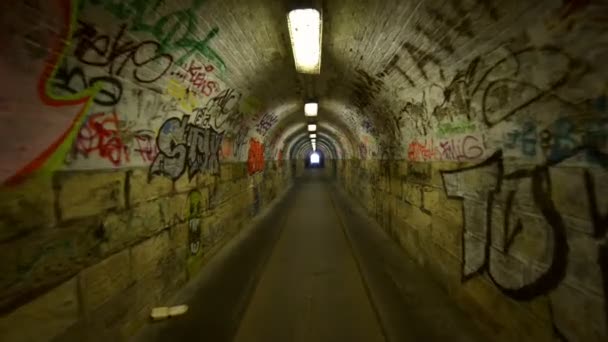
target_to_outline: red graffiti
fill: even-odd
[[[435,145],[432,139],[422,142],[415,140],[410,143],[408,149],[408,158],[412,161],[426,161],[433,160],[456,161],[474,160],[480,158],[484,155],[486,150],[485,146],[484,137],[479,138],[471,135],[468,135],[462,138],[456,138],[441,140]]]
[[[432,140],[422,142],[422,143],[416,140],[412,141],[409,145],[408,150],[408,159],[411,161],[427,161],[433,159],[437,157],[437,151],[433,144],[433,140]]]
[[[119,131],[119,121],[116,113],[109,114],[103,113],[97,113],[90,116],[80,130],[76,139],[75,148],[75,153],[88,157],[96,151],[100,157],[108,160],[117,167],[124,161],[129,161],[128,147],[122,141]]]
[[[248,171],[250,175],[264,170],[264,145],[258,141],[252,138],[249,143],[248,162],[247,160]]]
[[[201,91],[204,95],[209,96],[215,92],[219,91],[219,87],[217,83],[213,81],[208,80],[207,78],[210,73],[213,72],[214,68],[212,65],[196,65],[192,60],[188,68],[188,73],[190,76],[190,81],[193,86]]]
[[[47,84],[52,77],[55,67],[64,55],[64,51],[69,45],[72,29],[71,12],[76,5],[70,0],[56,0],[57,16],[63,19],[63,24],[58,35],[50,48],[36,87],[39,97],[43,104],[54,107],[75,106],[72,113],[65,113],[54,120],[54,124],[51,128],[44,120],[29,123],[33,125],[40,125],[30,130],[31,134],[40,134],[39,129],[44,129],[47,136],[53,136],[48,143],[32,148],[25,163],[17,163],[13,165],[3,165],[10,172],[2,176],[8,176],[3,183],[9,185],[14,185],[24,181],[31,173],[43,167],[57,150],[69,137],[74,128],[80,124],[85,112],[85,104],[89,99],[88,95],[81,98],[60,99],[47,94]]]

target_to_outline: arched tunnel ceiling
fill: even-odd
[[[330,159],[338,159],[342,151],[336,148],[336,141],[328,135],[323,134],[319,134],[316,140],[316,144],[317,148],[322,150],[325,156]],[[301,136],[293,140],[293,143],[289,149],[289,155],[290,159],[302,159],[312,150],[312,146],[310,141],[307,136]]]
[[[511,118],[530,115],[538,102],[557,102],[576,105],[603,92],[606,49],[596,44],[592,54],[574,56],[573,51],[591,51],[590,42],[603,41],[593,20],[601,21],[599,15],[584,23],[576,22],[576,11],[604,13],[605,5],[556,0],[533,1],[461,0],[391,1],[353,0],[312,1],[323,14],[323,58],[320,76],[296,74],[285,17],[292,5],[288,0],[182,0],[178,1],[48,0],[10,6],[3,2],[6,49],[24,57],[14,58],[0,71],[12,85],[5,95],[31,94],[34,83],[46,107],[18,108],[24,118],[46,111],[49,120],[29,121],[10,132],[15,152],[3,155],[3,177],[45,165],[65,165],[71,169],[94,169],[150,165],[156,146],[133,148],[130,156],[103,155],[81,158],[92,149],[83,149],[81,140],[101,121],[115,120],[126,140],[158,145],[158,150],[169,149],[179,128],[195,127],[208,131],[221,146],[221,159],[246,161],[250,143],[263,143],[267,158],[280,159],[286,146],[293,143],[288,138],[308,121],[303,114],[303,102],[312,98],[320,102],[318,125],[331,136],[338,158],[406,158],[416,160],[416,147],[451,132],[477,132],[461,144],[476,158],[489,153]],[[9,34],[28,26],[14,18],[31,17],[33,27],[44,34],[26,45]],[[572,30],[586,30],[589,40],[578,40]],[[577,83],[589,85],[584,95],[575,90]]]

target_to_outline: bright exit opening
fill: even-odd
[[[313,165],[319,164],[320,162],[320,157],[318,153],[312,153],[310,157],[310,163]]]

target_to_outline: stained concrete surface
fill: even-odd
[[[151,323],[140,335],[138,341],[235,341],[239,342],[270,341],[483,341],[489,340],[470,317],[458,309],[443,290],[391,240],[343,193],[319,170],[310,170],[295,182],[295,186],[267,216],[214,258],[200,277],[187,287],[189,294],[181,296],[191,309],[185,316],[159,323]]]
[[[314,178],[299,187],[296,199],[288,210],[286,224],[257,287],[235,339],[236,342],[277,341],[384,341],[383,334],[365,289],[351,250],[340,225],[339,219],[332,205],[327,184],[317,177],[322,170],[310,170]]]

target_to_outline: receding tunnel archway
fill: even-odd
[[[324,168],[325,166],[325,155],[322,150],[318,150],[312,151],[313,150],[309,151],[307,157],[305,158],[305,162],[306,168]]]
[[[217,255],[275,208],[290,208],[289,196],[313,196],[298,187],[312,175],[320,175],[307,190],[332,188],[319,196],[318,210],[348,208],[349,219],[360,205],[379,227],[374,228],[433,275],[458,303],[506,340],[608,341],[608,248],[606,237],[608,178],[608,5],[603,1],[574,0],[508,1],[486,0],[315,0],[311,1],[237,0],[19,0],[0,2],[0,136],[4,137],[0,155],[0,273],[0,341],[128,339],[137,328],[147,325],[147,311],[154,305],[164,306],[174,294],[205,271]],[[205,316],[196,323],[216,336],[180,336],[185,340],[228,340],[256,278],[252,275],[277,237],[270,228],[250,240],[261,244],[238,255],[241,266],[227,266],[230,286],[216,285],[231,296],[206,294]],[[307,29],[320,28],[320,74],[299,74],[296,70],[287,16],[292,9],[314,9],[322,21]],[[399,283],[397,271],[411,260],[405,258],[398,268],[378,266],[397,294],[415,283]],[[308,170],[313,138],[324,169]],[[305,116],[304,103],[318,103],[316,116]],[[434,340],[424,336],[394,336],[392,340]],[[359,205],[336,200],[342,190]],[[400,299],[378,300],[400,309]],[[370,250],[377,239],[369,238],[362,250]],[[286,214],[272,219],[280,229]],[[325,279],[326,267],[310,279]],[[316,312],[314,297],[307,312]],[[320,214],[328,226],[339,226]],[[425,298],[407,293],[399,298]],[[307,128],[315,123],[314,138]]]

